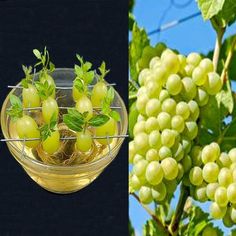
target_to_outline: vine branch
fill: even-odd
[[[130,194],[138,201],[147,212],[150,215],[160,228],[160,229],[168,235],[171,235],[169,231],[168,230],[168,229],[155,214],[152,210],[143,204],[141,202],[138,196],[134,193]]]
[[[169,231],[173,234],[171,235],[176,235],[176,233],[178,230],[181,218],[186,201],[189,195],[189,191],[188,187],[187,187],[182,184],[181,185],[181,190],[180,195],[176,209],[175,213],[172,218],[172,220],[169,226]]]

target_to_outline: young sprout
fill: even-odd
[[[107,122],[108,122],[109,118],[108,116],[101,114],[92,116],[89,120],[86,119],[88,114],[88,112],[83,113],[83,114],[72,108],[73,109],[68,109],[68,113],[64,115],[63,114],[63,119],[64,123],[68,126],[68,128],[76,132],[77,137],[76,144],[76,149],[82,152],[86,152],[90,150],[92,146],[92,135],[88,128],[89,127],[98,127],[103,125]]]
[[[23,87],[22,91],[22,95],[23,105],[25,108],[31,108],[40,106],[40,98],[35,87],[32,83],[32,79],[33,77],[31,73],[32,73],[32,68],[31,66],[27,67],[23,65],[22,64],[22,68],[24,72],[25,76],[22,80],[21,83],[22,87]]]
[[[87,85],[91,83],[93,81],[94,77],[94,72],[95,71],[91,70],[92,65],[90,62],[86,61],[83,60],[83,56],[82,58],[79,54],[76,54],[76,56],[80,63],[80,65],[75,65],[74,69],[75,71],[76,77],[73,83],[73,86],[72,93],[74,101],[76,101],[85,94],[86,96],[87,94]]]
[[[16,131],[19,137],[19,138],[23,139],[34,138],[40,138],[40,133],[38,129],[38,125],[37,124],[33,118],[27,115],[23,114],[23,109],[21,100],[16,96],[12,94],[11,96],[10,94],[10,101],[11,105],[10,109],[7,110],[7,113],[11,118],[13,122],[16,122]],[[27,147],[34,148],[38,145],[40,141],[38,140],[34,140],[36,141],[25,141],[25,144]]]
[[[42,113],[43,119],[45,122],[45,123],[49,124],[54,114],[55,114],[56,119],[58,119],[59,108],[58,107],[57,101],[54,99],[53,94],[54,89],[52,85],[49,84],[47,80],[43,82],[37,81],[35,84],[35,85],[38,91],[38,93],[42,101]]]
[[[101,107],[103,99],[104,99],[107,93],[107,86],[104,80],[105,76],[109,73],[110,70],[106,70],[106,65],[104,61],[103,61],[101,65],[98,69],[100,73],[99,75],[98,73],[98,81],[94,87],[93,88],[91,95],[91,101],[93,106],[96,107]]]
[[[49,154],[53,154],[54,153],[59,149],[60,145],[60,134],[57,128],[57,115],[56,113],[52,113],[54,114],[52,115],[49,123],[48,124],[44,124],[41,128],[40,126],[40,131],[42,142],[42,144],[43,150]]]
[[[117,131],[117,122],[120,121],[120,114],[116,111],[112,110],[110,107],[114,99],[115,93],[115,91],[113,87],[110,87],[102,103],[102,114],[106,115],[109,117],[109,121],[103,125],[100,126],[96,128],[96,135],[99,136],[114,136]],[[104,145],[108,144],[107,143],[107,139],[98,139],[98,142]],[[112,140],[113,139],[109,139],[110,144]]]
[[[49,52],[48,51],[46,47],[45,47],[43,52],[42,54],[39,50],[35,49],[33,51],[34,54],[39,61],[35,64],[35,67],[40,66],[42,67],[40,71],[39,80],[39,81],[43,83],[46,81],[48,82],[48,84],[52,86],[54,90],[53,93],[53,97],[55,97],[55,88],[56,86],[54,80],[49,74],[55,70],[55,66],[50,60]]]

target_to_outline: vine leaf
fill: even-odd
[[[160,228],[154,220],[148,220],[144,226],[143,229],[143,236],[158,236],[156,235],[163,236],[167,236],[167,233],[165,232],[161,229]]]
[[[138,72],[136,66],[136,64],[138,60],[142,55],[143,48],[148,45],[149,45],[149,40],[146,32],[144,29],[140,29],[137,25],[136,21],[133,25],[132,34],[132,40],[129,46],[129,65],[131,78],[136,81],[137,81],[138,77]]]

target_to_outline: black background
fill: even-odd
[[[0,0],[0,102],[2,103],[8,92],[7,84],[15,85],[22,77],[21,64],[34,64],[35,60],[32,53],[33,48],[42,49],[46,45],[51,53],[51,58],[57,67],[73,67],[75,61],[75,52],[79,53],[96,66],[104,59],[111,69],[108,80],[118,84],[116,88],[127,101],[127,17],[128,2],[124,0],[67,0],[63,1],[21,0]],[[116,159],[95,182],[77,193],[66,195],[58,195],[47,192],[40,187],[28,177],[20,166],[9,153],[5,143],[0,143],[0,235],[78,235],[82,236],[99,235],[128,235],[127,228],[128,217],[127,168],[127,141],[122,147],[121,151]]]

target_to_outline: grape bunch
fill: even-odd
[[[189,174],[189,178],[191,185],[191,193],[193,197],[197,200],[201,202],[212,201],[210,208],[210,212],[211,216],[215,219],[223,219],[224,226],[230,227],[236,223],[236,155],[236,148],[231,149],[228,153],[220,151],[220,148],[218,144],[213,142],[202,149],[198,146],[193,147],[193,153],[192,157],[194,160],[196,165],[190,170]]]
[[[137,92],[136,108],[138,112],[137,121],[132,129],[134,138],[129,144],[129,161],[132,165],[132,169],[129,178],[130,192],[138,191],[140,201],[144,204],[150,204],[153,200],[160,203],[171,197],[178,184],[189,171],[192,166],[192,161],[191,154],[194,141],[198,134],[198,120],[201,110],[208,102],[210,96],[213,96],[221,90],[222,84],[220,77],[214,70],[211,59],[202,59],[200,55],[196,53],[190,53],[186,58],[184,55],[178,54],[169,49],[165,49],[161,54],[160,57],[156,56],[151,59],[149,63],[149,68],[146,68],[141,71],[138,78],[140,86]]]
[[[58,152],[64,153],[62,149],[63,145],[61,140],[62,134],[60,131],[59,126],[63,127],[66,126],[66,131],[70,131],[76,138],[74,152],[87,153],[93,149],[93,136],[101,137],[95,142],[104,148],[114,140],[111,138],[107,139],[106,136],[114,136],[118,131],[118,123],[120,116],[118,112],[110,108],[115,96],[115,91],[113,87],[108,88],[104,77],[110,72],[106,68],[105,62],[102,62],[96,74],[92,68],[92,64],[77,54],[79,65],[75,65],[75,78],[73,82],[72,95],[74,102],[68,110],[66,114],[60,114],[59,110],[58,99],[56,91],[56,85],[52,73],[55,68],[54,64],[50,61],[49,54],[45,46],[43,53],[34,48],[33,52],[37,59],[37,63],[34,65],[35,69],[40,66],[38,73],[38,80],[33,79],[32,71],[33,67],[22,66],[25,76],[21,81],[22,89],[22,100],[18,97],[12,94],[10,96],[11,107],[7,110],[7,114],[11,117],[11,120],[15,126],[18,137],[22,139],[36,139],[34,140],[25,140],[25,147],[36,149],[38,153],[42,152],[46,155],[54,157]],[[90,91],[89,86],[94,80],[96,75],[96,80]]]

